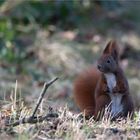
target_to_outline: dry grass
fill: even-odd
[[[48,139],[64,139],[77,140],[98,139],[108,140],[116,139],[114,140],[125,139],[136,139],[140,138],[140,112],[135,112],[135,116],[133,120],[130,120],[129,117],[125,120],[121,119],[115,122],[112,122],[105,114],[101,121],[95,122],[93,118],[91,118],[87,120],[83,117],[81,117],[81,114],[72,113],[67,107],[56,108],[54,109],[50,107],[48,102],[48,107],[44,107],[44,103],[42,103],[38,111],[38,116],[40,115],[44,115],[51,112],[52,113],[57,113],[59,117],[53,118],[50,117],[50,119],[42,122],[43,123],[29,124],[22,124],[18,126],[9,128],[5,131],[1,131],[0,136],[0,138],[4,140],[9,139],[21,139],[19,140],[26,139],[32,139],[36,140],[37,139],[41,140]],[[7,118],[13,122],[24,117],[29,117],[32,113],[33,109],[26,106],[18,98],[17,85],[18,87],[17,82],[15,85],[15,91],[11,96],[11,100],[6,103],[6,108],[4,105],[2,110],[1,111],[1,116],[6,116],[3,118],[1,117],[1,122],[0,120],[1,125],[1,129],[4,128],[4,123]]]

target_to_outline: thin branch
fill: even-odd
[[[32,117],[32,116],[24,118],[22,118],[22,119],[10,124],[5,125],[8,127],[11,126],[9,127],[14,127],[18,125],[28,123],[33,124],[39,122],[43,122],[45,120],[49,121],[49,120],[53,118],[57,118],[58,116],[58,114],[56,113],[50,113],[45,116]]]
[[[38,100],[32,115],[31,117],[35,118],[34,117],[40,104],[41,103],[44,96],[49,86],[53,84],[55,81],[59,79],[57,76],[56,78],[48,83],[44,83],[44,86],[41,92]]]

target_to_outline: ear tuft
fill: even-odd
[[[112,56],[116,61],[117,63],[119,59],[118,46],[115,40],[110,40],[112,41],[109,41],[105,48],[103,52],[103,54],[108,54]]]
[[[111,41],[109,42],[108,42],[103,52],[103,54],[105,54],[109,53],[109,49]]]
[[[110,48],[110,52],[113,57],[117,62],[119,58],[119,50],[117,49],[119,49],[117,44],[116,41],[112,40],[114,41],[110,41],[112,42]]]
[[[108,54],[112,55],[115,60],[118,60],[119,55],[118,52],[118,46],[115,40],[110,40],[112,41],[109,41],[105,48],[103,52],[103,54]]]

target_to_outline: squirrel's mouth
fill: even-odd
[[[104,70],[101,65],[97,65],[97,67],[100,72],[104,72]]]
[[[101,72],[104,72],[104,70],[102,69],[97,69]]]
[[[105,73],[112,72],[110,69],[101,65],[97,65],[97,68],[100,72]]]

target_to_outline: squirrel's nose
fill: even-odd
[[[101,69],[101,65],[98,64],[97,66],[99,70]]]

